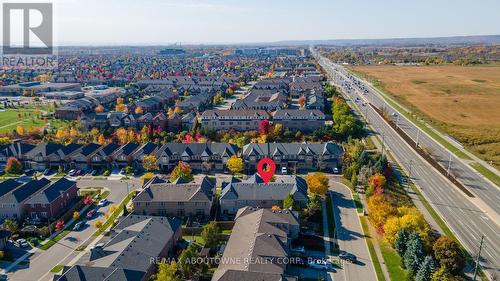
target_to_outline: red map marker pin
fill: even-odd
[[[257,166],[257,170],[259,175],[264,181],[267,184],[275,174],[276,165],[274,161],[272,159],[268,158],[263,158],[258,162]]]

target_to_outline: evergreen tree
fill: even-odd
[[[407,229],[405,228],[404,228],[400,230],[394,243],[394,247],[400,257],[404,257],[405,252],[406,252],[408,240],[409,238],[409,233]]]
[[[432,275],[435,270],[435,263],[432,257],[430,256],[426,256],[423,261],[419,268],[415,278],[415,281],[431,281],[432,279]]]
[[[410,271],[413,275],[417,272],[424,258],[424,248],[422,240],[419,234],[415,230],[410,234],[407,246],[404,256],[404,262],[406,269]]]

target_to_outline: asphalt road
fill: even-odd
[[[338,242],[340,250],[356,255],[357,259],[356,263],[343,262],[343,270],[338,269],[334,274],[334,280],[364,281],[377,279],[373,265],[366,242],[359,219],[358,214],[350,190],[344,185],[340,183],[334,178],[330,178],[329,183],[330,188],[329,191],[332,197],[332,201]]]
[[[78,188],[93,187],[104,187],[109,189],[110,193],[107,198],[111,202],[107,205],[97,209],[97,215],[93,219],[89,220],[86,227],[79,231],[72,231],[66,236],[46,251],[38,250],[29,258],[29,264],[16,266],[7,273],[8,280],[26,281],[41,280],[52,280],[53,273],[48,273],[53,267],[60,264],[65,265],[78,255],[80,252],[74,250],[85,241],[88,239],[92,240],[92,235],[96,230],[93,223],[98,220],[104,220],[103,216],[112,204],[117,205],[124,199],[127,194],[127,185],[117,180],[78,180]],[[138,182],[131,183],[129,187],[130,191],[138,187]]]
[[[471,200],[453,184],[443,176],[422,158],[368,105],[363,106],[359,101],[360,113],[366,116],[370,124],[374,129],[376,133],[383,137],[385,145],[407,172],[409,160],[413,163],[411,173],[412,179],[427,199],[451,229],[467,250],[472,256],[476,256],[481,235],[485,235],[485,242],[481,257],[481,264],[483,268],[490,277],[500,276],[500,231],[499,222],[492,219],[496,214],[489,214],[478,207],[485,203],[476,198]],[[345,72],[340,65],[335,65],[323,58],[319,62],[333,78],[334,83],[354,102],[358,97],[361,101],[367,99],[364,95],[359,93],[347,79]],[[487,200],[483,200],[493,209],[498,210],[500,200],[496,196],[495,187],[484,181],[481,177],[469,175],[469,181],[479,187],[473,191],[482,197],[491,197]],[[409,126],[400,118],[399,122],[404,126]],[[453,165],[459,167],[460,163],[457,159]],[[419,137],[424,142],[424,136],[422,132]],[[373,103],[377,106],[381,105]]]

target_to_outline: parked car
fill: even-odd
[[[51,172],[51,170],[49,169],[45,169],[43,173],[43,175],[49,175]]]
[[[357,257],[353,254],[345,252],[343,252],[339,254],[339,258],[343,260],[345,260],[349,262],[353,263],[357,261]]]
[[[85,221],[81,221],[77,223],[76,223],[74,227],[73,228],[74,231],[79,231],[84,225],[85,227],[86,222]]]
[[[102,249],[104,247],[104,243],[98,243],[91,247],[91,250],[100,249]]]
[[[29,245],[26,239],[21,239],[23,238],[19,239],[15,242],[15,245],[19,247],[25,248],[29,247]]]
[[[291,249],[292,252],[296,252],[298,253],[305,254],[305,250],[304,246],[300,245],[300,246],[295,247]]]
[[[339,169],[336,167],[333,168],[333,173],[338,174],[339,173]]]
[[[320,259],[315,259],[317,260],[313,260],[308,263],[309,267],[320,270],[327,270],[328,268],[328,262],[324,260]]]
[[[94,216],[96,212],[95,209],[90,210],[88,213],[87,211],[86,218],[89,219],[93,218],[93,216]]]
[[[91,175],[94,176],[97,174],[97,170],[92,170]]]
[[[76,170],[75,169],[71,169],[68,173],[69,176],[75,176]]]
[[[76,174],[77,176],[81,175],[82,171],[83,170],[78,170],[75,172],[75,176]]]
[[[283,174],[287,174],[287,167],[282,167],[281,172]]]
[[[26,176],[30,176],[34,174],[35,170],[33,169],[27,169],[26,171],[25,169],[25,174]]]
[[[106,199],[102,199],[98,202],[98,206],[100,207],[105,206],[108,202],[108,200]]]

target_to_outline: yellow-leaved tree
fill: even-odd
[[[229,158],[226,164],[229,170],[234,174],[241,173],[243,170],[243,159],[235,156],[231,156],[233,157]]]
[[[317,172],[317,173],[307,175],[305,178],[307,183],[308,193],[312,194],[316,194],[322,196],[324,196],[328,190],[328,179],[325,174]]]

